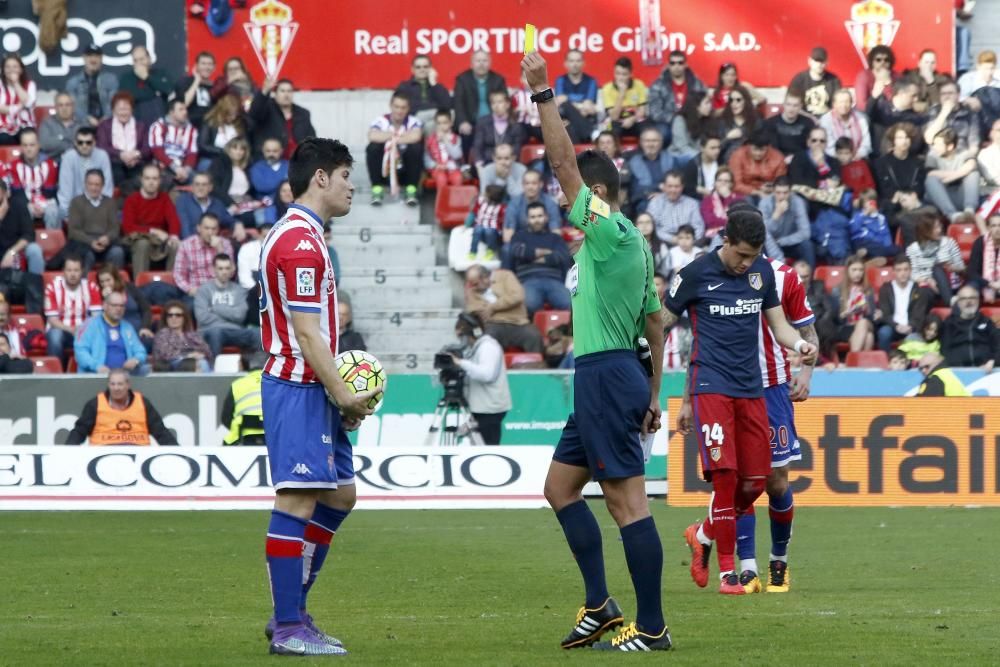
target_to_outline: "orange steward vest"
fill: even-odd
[[[142,445],[146,446],[151,445],[146,412],[142,395],[134,390],[134,398],[130,406],[123,410],[112,409],[104,392],[98,394],[98,404],[96,422],[89,438],[91,445],[99,446],[110,445]]]

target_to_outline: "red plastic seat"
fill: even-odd
[[[60,229],[43,229],[35,231],[35,239],[42,250],[44,258],[47,261],[56,255],[66,244],[66,238],[64,232]]]
[[[507,368],[512,369],[529,367],[536,368],[540,366],[544,366],[544,357],[539,353],[521,352],[505,353],[505,362]]]
[[[40,127],[44,120],[51,115],[55,115],[56,111],[55,107],[49,106],[36,105],[34,112],[36,127]]]
[[[845,275],[845,266],[817,266],[814,272],[814,280],[823,282],[826,292],[829,293],[843,282]]]
[[[1000,326],[1000,307],[994,306],[991,307],[985,306],[980,308],[980,312],[984,315],[989,318],[998,326]]]
[[[556,310],[541,310],[534,314],[533,321],[536,327],[544,336],[553,328],[561,325],[570,323],[571,319],[571,315],[570,311]]]
[[[545,155],[545,147],[541,144],[530,144],[522,146],[519,161],[524,164],[530,164],[538,160],[544,159]]]
[[[8,164],[12,163],[16,158],[20,156],[20,150],[19,146],[0,146],[0,162]]]
[[[16,328],[26,332],[36,330],[45,332],[45,322],[42,315],[24,313],[26,314],[10,315]]]
[[[464,223],[473,202],[478,194],[478,188],[470,185],[461,185],[457,186],[449,186],[438,190],[435,203],[435,216],[440,226],[445,229],[449,229],[460,226]]]
[[[118,270],[118,274],[124,283],[131,283],[131,278],[127,269],[122,268]],[[95,283],[97,282],[97,270],[91,270],[87,275],[88,280]]]
[[[43,271],[43,283],[45,288],[47,289],[48,285],[52,283],[55,278],[63,275],[63,271]]]
[[[587,150],[591,150],[595,147],[593,143],[586,143],[584,144],[575,144],[574,147],[576,153],[579,154]]]
[[[847,356],[846,363],[847,367],[888,369],[888,356],[886,352],[882,350],[869,350],[867,351],[861,351],[849,352]]]
[[[135,283],[138,288],[154,282],[162,282],[175,285],[175,283],[172,272],[164,271],[148,271],[137,274]]]
[[[948,236],[955,240],[959,247],[962,253],[963,260],[968,262],[974,241],[980,236],[980,232],[975,224],[951,224],[947,229]]]
[[[63,370],[61,362],[57,357],[51,356],[33,357],[34,371],[35,374],[62,374]]]
[[[867,271],[867,275],[869,283],[873,291],[877,295],[881,286],[893,280],[893,270],[891,266],[884,266],[882,267],[870,267]]]
[[[935,307],[930,309],[930,313],[936,315],[943,321],[948,318],[952,311],[950,307]]]

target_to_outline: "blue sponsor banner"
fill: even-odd
[[[923,380],[922,374],[918,370],[896,371],[874,370],[845,370],[827,371],[817,367],[813,374],[810,395],[818,397],[868,397],[913,395]],[[955,374],[975,396],[1000,396],[1000,373],[986,374],[978,369],[956,369]]]

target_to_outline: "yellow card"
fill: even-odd
[[[532,24],[528,23],[525,26],[524,49],[524,54],[527,54],[536,51],[536,26]]]
[[[592,195],[589,206],[589,210],[601,217],[606,219],[610,217],[610,208],[608,204],[595,195]]]

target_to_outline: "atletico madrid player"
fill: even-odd
[[[719,593],[745,594],[735,570],[736,515],[748,509],[762,492],[771,469],[767,417],[759,364],[759,343],[762,313],[779,344],[799,351],[808,362],[817,354],[815,346],[802,339],[786,320],[777,297],[773,268],[760,254],[766,235],[763,219],[756,209],[741,208],[728,213],[723,247],[696,259],[674,277],[667,294],[668,323],[672,324],[686,309],[691,320],[694,341],[683,402],[678,419],[678,430],[685,435],[694,427],[699,444],[703,474],[714,490],[708,520],[690,527],[685,535],[693,550],[691,572],[699,586],[706,586],[708,549],[702,545],[717,541],[721,580]]]
[[[275,613],[265,629],[272,653],[283,655],[341,655],[347,653],[339,640],[319,630],[306,610],[306,597],[326,558],[331,539],[356,502],[352,450],[344,429],[355,429],[372,410],[366,406],[376,391],[352,393],[339,375],[335,363],[338,341],[338,310],[334,272],[324,239],[324,221],[349,213],[354,187],[349,180],[353,159],[342,142],[310,137],[298,145],[289,163],[289,183],[295,200],[263,241],[259,266],[262,345],[269,356],[263,371],[261,387],[265,434],[271,477],[277,493],[268,529],[265,552]]]

